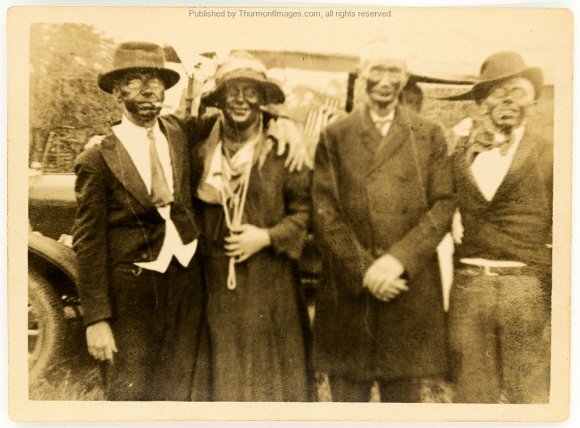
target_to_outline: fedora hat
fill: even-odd
[[[516,77],[523,77],[531,81],[535,88],[535,98],[539,98],[543,84],[543,73],[541,69],[537,67],[528,67],[521,56],[517,52],[505,51],[493,54],[487,58],[481,66],[479,79],[469,91],[459,95],[441,98],[449,100],[477,100],[485,98],[490,88],[501,81]]]
[[[282,104],[285,100],[285,95],[279,85],[275,83],[267,77],[265,66],[260,61],[249,54],[244,52],[237,52],[234,54],[230,54],[222,64],[218,68],[215,75],[215,88],[202,96],[202,102],[207,106],[218,107],[220,99],[221,99],[229,81],[237,79],[244,79],[253,81],[261,88],[266,98],[266,104]]]
[[[112,70],[99,75],[98,82],[99,87],[106,92],[112,93],[113,88],[116,81],[129,71],[154,71],[164,83],[166,90],[176,84],[180,77],[179,73],[171,69],[165,68],[165,60],[163,48],[153,43],[145,42],[125,42],[118,45],[114,53]]]

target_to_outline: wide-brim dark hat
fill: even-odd
[[[542,69],[535,67],[528,67],[521,56],[515,52],[506,51],[493,54],[486,59],[482,65],[480,71],[480,77],[470,91],[458,95],[441,98],[448,100],[480,100],[486,97],[490,88],[502,81],[516,77],[523,77],[531,81],[535,88],[535,99],[539,98],[544,82]]]
[[[207,106],[211,106],[218,107],[224,95],[228,82],[239,79],[251,80],[256,83],[266,97],[265,104],[282,104],[285,100],[285,94],[279,85],[267,77],[265,66],[257,59],[247,54],[243,55],[239,53],[235,55],[231,55],[218,67],[215,77],[215,88],[202,96],[202,102]]]
[[[99,75],[98,82],[99,87],[106,92],[112,93],[115,83],[129,71],[145,72],[152,71],[165,83],[165,89],[172,87],[179,81],[180,77],[179,73],[175,71],[165,67],[165,59],[162,47],[152,43],[144,42],[124,42],[117,47],[114,54],[113,63],[113,69],[103,74]]]

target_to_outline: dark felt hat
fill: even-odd
[[[535,88],[535,98],[539,98],[543,84],[543,73],[541,69],[537,67],[528,67],[521,56],[517,52],[505,51],[490,55],[481,66],[479,79],[469,91],[459,95],[442,98],[449,100],[478,100],[486,97],[488,92],[491,87],[500,82],[515,77],[524,77],[531,81]]]
[[[129,71],[154,71],[164,83],[166,89],[172,87],[179,81],[180,75],[175,71],[165,67],[165,59],[162,47],[152,43],[146,42],[123,42],[117,47],[114,54],[113,63],[113,69],[100,75],[98,79],[98,84],[101,89],[111,94],[116,81]]]
[[[202,100],[205,105],[210,106],[218,106],[228,82],[237,79],[245,79],[254,81],[262,90],[266,98],[266,104],[282,104],[285,100],[285,96],[280,86],[268,78],[266,72],[266,68],[260,61],[249,54],[240,52],[230,56],[218,67],[215,77],[215,89],[202,96]]]

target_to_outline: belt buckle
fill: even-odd
[[[486,276],[499,276],[499,273],[491,271],[492,267],[493,266],[486,265],[485,266],[481,266],[479,267],[483,270],[483,274]]]

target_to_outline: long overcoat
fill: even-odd
[[[207,315],[211,352],[213,401],[306,401],[308,392],[303,323],[298,299],[296,262],[301,253],[311,216],[310,195],[310,170],[290,173],[284,165],[285,156],[277,156],[275,147],[266,153],[262,166],[258,160],[252,168],[242,223],[267,229],[272,244],[235,266],[237,286],[233,291],[227,288],[228,266],[229,258],[225,255],[224,240],[229,234],[221,205],[197,201],[200,215],[201,244],[208,295]],[[198,147],[203,157],[211,156],[219,139],[220,123],[217,123],[209,138]]]
[[[317,294],[314,328],[314,351],[315,367],[320,371],[361,380],[380,379],[385,380],[436,375],[446,371],[445,331],[442,293],[435,248],[448,230],[455,205],[450,162],[442,129],[402,107],[397,107],[394,119],[386,136],[382,137],[372,121],[368,109],[362,108],[335,122],[326,129],[317,148],[313,178],[313,217],[315,238],[323,257],[323,275]],[[404,266],[409,289],[390,302],[385,303],[373,297],[363,286],[363,276],[373,261],[385,253],[394,255]]]

